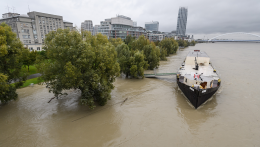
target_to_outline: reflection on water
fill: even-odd
[[[63,96],[59,99],[53,99],[50,103],[46,103],[54,96],[42,85],[36,85],[33,87],[27,87],[18,90],[19,98],[15,101],[0,107],[0,146],[93,146],[178,146],[258,146],[260,143],[260,115],[257,113],[260,111],[259,86],[260,81],[258,77],[260,70],[258,67],[260,62],[260,44],[254,43],[207,43],[203,44],[198,44],[194,47],[182,49],[176,54],[168,57],[168,61],[162,61],[157,72],[166,73],[175,73],[190,50],[199,49],[207,52],[210,57],[213,64],[221,75],[222,82],[222,86],[218,93],[208,102],[197,110],[191,107],[187,101],[178,89],[175,76],[141,79],[131,79],[117,78],[115,82],[115,89],[111,92],[112,98],[105,107],[98,107],[94,110],[90,110],[86,107],[78,103],[80,92],[72,90],[66,91],[69,95]],[[122,103],[126,98],[128,98],[126,102]],[[148,73],[154,71],[145,71]]]

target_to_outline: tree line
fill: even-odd
[[[16,34],[12,32],[10,27],[3,23],[0,26],[0,90],[1,94],[0,99],[0,103],[5,103],[12,99],[17,98],[16,88],[25,81],[28,72],[21,67],[25,66],[29,69],[29,65],[34,64],[36,65],[37,69],[42,75],[39,79],[45,81],[50,92],[54,92],[55,98],[66,93],[62,91],[70,89],[79,89],[81,92],[80,103],[86,105],[92,109],[96,107],[96,102],[101,106],[106,104],[111,97],[111,90],[114,88],[113,83],[118,76],[122,73],[129,77],[135,78],[144,77],[144,70],[158,68],[160,60],[167,60],[167,56],[176,53],[179,45],[173,38],[165,38],[157,44],[148,40],[144,35],[137,38],[128,35],[125,40],[111,38],[109,39],[100,33],[94,36],[89,32],[85,31],[80,32],[67,29],[54,31],[48,33],[45,38],[44,51],[38,52],[29,50],[24,48],[20,40],[16,38]],[[11,86],[10,84],[13,79],[19,79],[15,86]]]

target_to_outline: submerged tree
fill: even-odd
[[[126,77],[130,76],[135,78],[142,77],[143,79],[144,75],[144,69],[145,71],[148,67],[147,61],[145,61],[143,53],[138,51],[130,51],[128,46],[126,44],[122,44],[116,47],[117,54],[118,62],[120,65],[120,72],[124,73],[126,76]]]
[[[16,38],[16,34],[12,32],[11,27],[4,23],[1,23],[0,26],[0,86],[1,84],[0,91],[0,101],[1,103],[5,103],[13,99],[16,99],[17,97],[16,91],[16,87],[21,86],[27,75],[27,72],[22,69],[23,63],[22,65],[22,60],[21,53],[24,49],[23,45],[20,40]],[[10,84],[13,80],[17,80],[16,81],[15,87],[10,85]]]
[[[149,44],[151,45],[147,45],[143,47],[143,51],[145,56],[145,60],[147,61],[149,65],[149,69],[151,70],[159,66],[160,56],[160,52],[159,48],[155,48],[157,47],[153,44]]]
[[[144,56],[140,51],[136,51],[134,55],[131,57],[130,58],[130,62],[131,66],[130,71],[130,75],[135,78],[138,78],[139,76],[143,78],[144,78],[144,70],[146,70],[148,68],[149,64],[148,65],[147,61],[144,60]]]
[[[178,43],[172,38],[166,38],[162,40],[159,44],[159,45],[161,48],[166,50],[167,52],[167,56],[169,56],[169,54],[172,54],[176,53],[176,52],[178,48]]]
[[[48,83],[48,87],[50,88],[50,92],[54,93],[57,98],[60,93],[61,95],[63,90],[72,89],[72,88],[81,90],[81,95],[80,102],[83,104],[89,106],[92,110],[95,106],[95,101],[97,101],[99,105],[105,105],[111,97],[110,93],[113,88],[113,83],[115,79],[119,74],[119,65],[117,62],[117,55],[114,46],[108,41],[107,37],[100,34],[93,36],[87,32],[84,33],[84,37],[83,35],[75,31],[69,31],[69,29],[61,30],[63,29],[59,29],[55,32],[51,32],[46,36],[45,45],[45,49],[47,52],[48,61],[42,62],[37,65],[38,70],[42,73],[42,79]],[[81,38],[83,37],[85,41]]]

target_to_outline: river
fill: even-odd
[[[182,62],[189,51],[196,49],[204,51],[211,57],[211,61],[220,74],[222,83],[222,87],[212,99],[197,110],[191,107],[180,91],[178,89],[175,76],[169,76],[156,78],[132,79],[117,78],[115,84],[115,89],[111,92],[112,97],[106,106],[101,107],[99,106],[92,111],[78,103],[79,91],[68,90],[68,95],[64,96],[60,99],[55,99],[47,103],[53,96],[44,85],[34,85],[34,87],[28,87],[17,90],[19,95],[18,99],[0,107],[0,147],[16,146],[23,147],[40,146],[44,147],[57,146],[67,147],[74,146],[90,147],[105,146],[122,146],[126,147],[139,146],[151,147],[154,146],[183,146],[187,147],[202,146],[216,147],[223,146],[260,146],[260,81],[259,77],[260,71],[260,43],[206,43],[182,49],[175,54],[168,57],[168,61],[161,61],[158,72],[163,73],[172,72],[176,72]],[[124,103],[121,102],[128,98]],[[148,73],[152,71],[145,71]]]

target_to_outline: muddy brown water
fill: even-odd
[[[139,146],[145,146],[149,147],[154,146],[211,146],[215,147],[224,146],[260,146],[260,82],[259,78],[260,70],[260,43],[209,43],[207,44],[198,44],[194,47],[182,49],[175,55],[168,56],[168,61],[162,61],[158,72],[163,73],[172,72],[176,72],[181,63],[190,50],[199,49],[207,52],[210,57],[213,64],[220,74],[222,81],[222,86],[216,95],[208,102],[197,110],[191,107],[177,87],[175,76],[169,76],[156,78],[136,79],[130,79],[118,78],[114,84],[115,88],[112,92],[112,98],[105,107],[98,107],[94,110],[90,110],[86,107],[79,104],[78,102],[79,92],[72,90],[67,91],[69,95],[65,96],[58,100],[54,99],[50,103],[46,103],[54,96],[45,87],[45,85],[36,85],[33,87],[28,87],[17,90],[19,97],[16,101],[13,101],[6,105],[0,107],[0,147],[6,147],[13,146],[17,147],[44,146],[42,147],[59,146],[65,147],[76,146],[92,147],[101,146],[122,146],[126,147]],[[121,102],[128,98],[124,103]],[[146,71],[148,74],[152,71]]]

